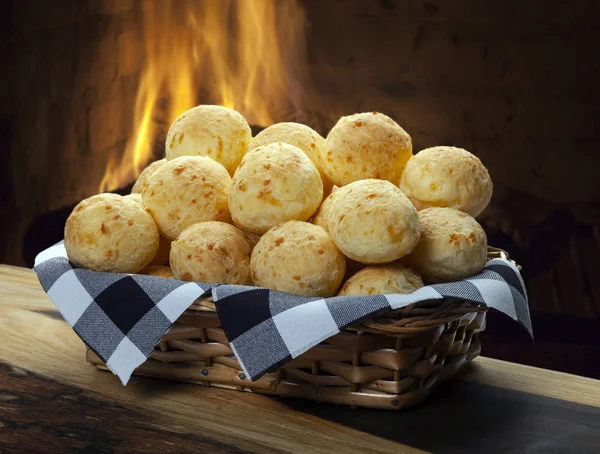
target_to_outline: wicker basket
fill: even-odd
[[[287,363],[283,367],[252,382],[246,378],[231,350],[210,297],[204,297],[197,300],[176,322],[164,336],[148,360],[136,370],[134,374],[258,393],[300,398],[346,405],[396,410],[413,406],[424,400],[439,383],[455,374],[459,368],[479,355],[480,347],[478,333],[484,329],[486,307],[455,299],[413,304],[402,309],[387,312],[348,328]],[[88,348],[86,360],[102,369],[107,370],[100,358]],[[507,257],[506,252],[489,247],[488,258]]]

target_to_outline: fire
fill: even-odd
[[[114,189],[133,180],[152,158],[154,145],[176,117],[186,110],[198,104],[219,104],[239,110],[251,124],[265,126],[288,119],[297,119],[302,106],[306,86],[305,15],[297,1],[257,0],[210,0],[187,2],[165,0],[142,2],[142,27],[144,62],[137,94],[131,136],[121,156],[110,156],[99,188],[101,192]]]

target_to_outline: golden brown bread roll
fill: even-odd
[[[152,268],[150,267],[157,266],[168,265],[169,261],[170,245],[172,241],[168,240],[161,235],[159,239],[159,246],[156,255],[147,268]],[[131,193],[123,197],[127,199],[133,200],[143,206],[142,197],[140,193]]]
[[[417,211],[405,195],[394,185],[388,181],[371,179],[357,181],[341,188],[335,192],[328,219],[329,233],[336,244],[347,257],[365,264],[374,264],[392,262],[410,253],[417,245],[420,235],[420,229]]]
[[[471,216],[463,212],[450,208],[428,208],[419,212],[422,233],[420,242],[410,256],[406,257],[407,262],[414,266],[426,282],[430,283],[449,282],[463,279],[478,273],[486,263],[487,255],[487,239],[484,231],[477,221]]]
[[[231,178],[223,166],[210,158],[198,156],[185,156],[168,161],[151,176],[142,193],[142,204],[154,219],[162,236],[169,240],[173,240],[186,228],[195,223],[214,220],[225,221],[229,219],[227,200],[231,186]]]
[[[106,193],[96,195],[84,200],[77,205],[66,221],[64,242],[68,257],[74,263],[85,268],[96,271],[128,273],[136,273],[143,268],[155,257],[159,242],[158,230],[151,216],[144,211],[143,207],[132,199]]]
[[[340,296],[354,296],[378,294],[404,294],[411,293],[424,286],[422,279],[416,272],[409,268],[393,262],[393,264],[374,266],[369,266],[359,271],[346,282],[338,294]]]
[[[322,228],[305,222],[289,221],[273,228],[263,235],[252,252],[251,267],[253,280],[255,285],[300,295],[325,297],[334,295],[340,285],[345,272],[345,259],[327,233]]]
[[[247,122],[239,112],[223,106],[209,105],[200,105],[185,112],[174,121],[168,132],[165,145],[167,159],[171,160],[181,156],[206,156],[222,164],[230,174],[233,174],[247,150],[251,135],[251,130]]]
[[[323,181],[324,189],[324,194],[330,194],[332,186],[322,169],[321,157],[325,146],[325,139],[319,134],[311,128],[303,124],[291,122],[283,122],[271,125],[262,131],[250,141],[248,149],[251,150],[255,148],[277,142],[281,142],[296,146],[302,150],[311,160],[319,172]]]
[[[422,150],[409,160],[402,175],[399,186],[413,203],[418,210],[431,207],[448,207],[457,209],[476,217],[483,211],[490,201],[493,190],[493,185],[487,170],[478,158],[464,149],[446,146],[439,146]]]
[[[222,283],[244,285],[251,285],[250,256],[252,249],[250,242],[243,232],[230,224],[214,221],[209,221],[195,224],[185,229],[172,244],[170,258],[171,269],[176,278],[181,280],[211,283]]]
[[[306,221],[313,215],[322,201],[323,185],[317,169],[303,151],[293,145],[279,142],[252,149],[244,157],[234,176],[229,201],[229,209],[233,220],[237,226],[246,231],[262,234],[275,225],[290,220]]]
[[[412,144],[410,136],[395,122],[384,114],[374,112],[355,114],[341,118],[327,136],[325,148],[322,158],[324,172],[332,183],[341,187],[355,181],[365,179],[385,179],[397,185],[406,162],[412,155]]]

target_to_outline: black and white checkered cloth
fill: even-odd
[[[480,274],[458,282],[426,286],[410,294],[378,295],[354,297],[310,298],[257,287],[195,283],[144,275],[96,272],[76,267],[68,259],[62,242],[38,254],[34,268],[43,287],[65,319],[82,339],[126,385],[134,370],[148,358],[163,335],[173,323],[195,300],[211,289],[220,321],[235,355],[248,378],[254,380],[266,373],[272,371],[353,323],[379,312],[401,308],[419,301],[453,298],[480,303],[504,313],[520,323],[532,334],[525,286],[518,270],[512,263],[502,259],[495,259],[488,262]]]

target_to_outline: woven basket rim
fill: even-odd
[[[362,332],[403,337],[412,337],[424,332],[432,330],[441,325],[461,320],[465,315],[486,312],[488,308],[482,304],[456,299],[446,298],[444,299],[430,300],[414,303],[400,309],[386,311],[360,321],[342,330],[347,332],[358,333]],[[190,316],[209,316],[213,315],[218,319],[215,306],[210,289],[206,294],[198,298],[184,313]],[[511,259],[507,252],[499,248],[488,246],[488,260],[499,258],[508,260],[520,269],[519,265]]]

